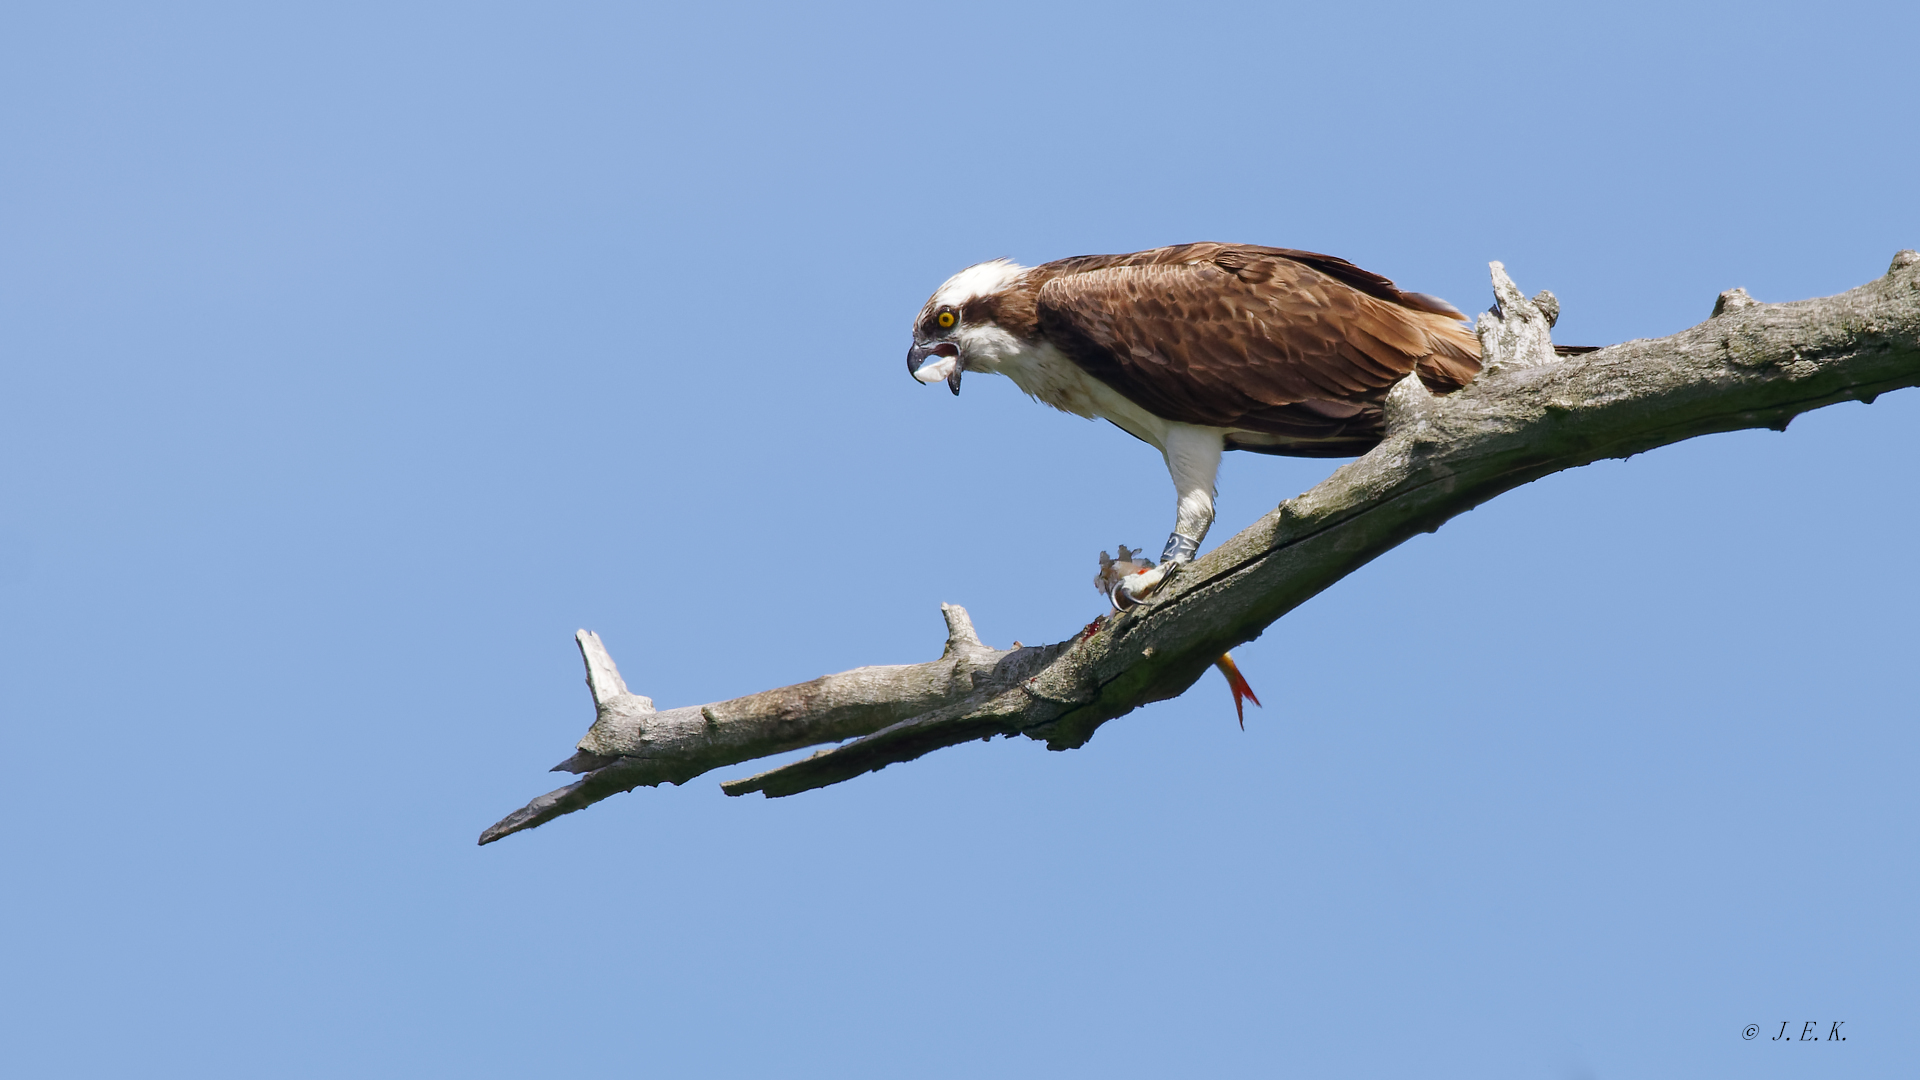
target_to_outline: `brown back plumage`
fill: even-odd
[[[1273,436],[1235,443],[1240,448],[1292,454],[1339,455],[1361,452],[1379,439],[1380,403],[1393,383],[1416,370],[1427,387],[1442,393],[1464,386],[1480,368],[1479,344],[1456,310],[1433,297],[1399,291],[1392,282],[1335,257],[1284,249],[1204,242],[1116,256],[1086,256],[1045,264],[1032,271],[1034,327],[1080,367],[1146,409],[1168,419]]]

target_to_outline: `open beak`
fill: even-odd
[[[919,382],[929,384],[945,380],[954,394],[959,393],[962,370],[957,346],[951,342],[923,343],[916,339],[907,356],[908,372]],[[927,363],[927,359],[934,356],[941,357],[932,363]]]

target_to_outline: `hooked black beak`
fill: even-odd
[[[920,370],[929,356],[940,356],[948,368],[945,381],[956,396],[959,392],[962,370],[958,347],[950,341],[924,343],[916,339],[907,356],[908,372],[922,382],[937,381],[938,377],[931,379],[920,377]]]
[[[929,356],[958,357],[958,349],[953,343],[944,341],[928,344],[919,342],[917,338],[906,357],[909,374],[915,374]]]

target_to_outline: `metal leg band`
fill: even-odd
[[[1169,536],[1160,558],[1160,563],[1175,562],[1189,562],[1196,556],[1199,540],[1176,532]]]

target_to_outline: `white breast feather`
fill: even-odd
[[[1156,447],[1163,447],[1167,421],[1146,411],[1090,375],[1048,343],[1027,346],[1003,328],[991,325],[961,328],[958,338],[968,370],[1006,375],[1030,397],[1063,411],[1087,418],[1106,419]]]

